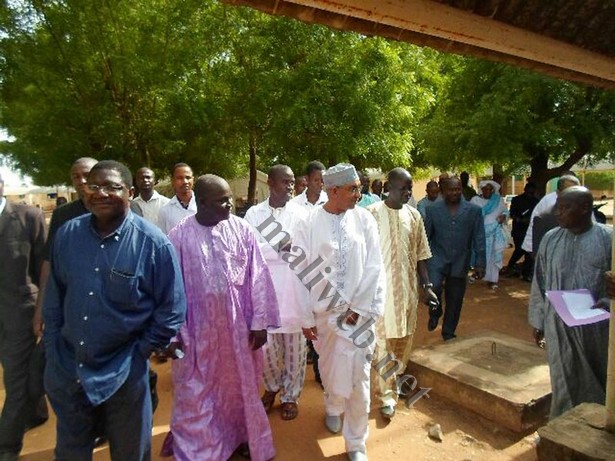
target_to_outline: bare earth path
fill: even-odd
[[[523,436],[498,427],[478,415],[464,409],[452,402],[435,397],[420,399],[411,410],[399,405],[397,415],[389,425],[385,424],[374,406],[370,419],[370,436],[368,442],[368,453],[370,461],[382,461],[396,458],[417,461],[510,460],[531,461],[536,459],[534,445],[536,435]],[[277,453],[276,460],[287,461],[322,460],[345,461],[343,438],[327,432],[323,424],[322,392],[309,371],[305,389],[300,402],[300,412],[297,420],[286,422],[281,420],[279,406],[274,407],[270,417]],[[460,324],[457,333],[460,337],[482,330],[489,329],[527,340],[531,340],[531,329],[527,323],[527,306],[529,283],[520,280],[503,278],[496,293],[488,289],[480,282],[468,288]],[[155,415],[154,444],[154,460],[173,459],[158,457],[160,446],[167,430],[171,406],[170,367],[168,363],[163,365],[154,365],[159,374],[160,406]],[[27,433],[21,459],[31,461],[53,460],[54,420]],[[426,330],[427,318],[425,308],[421,305],[414,348],[440,343],[439,329],[431,333]],[[437,442],[427,437],[427,429],[432,422],[440,423],[444,435],[443,442]],[[94,456],[96,460],[109,460],[108,447],[101,447]],[[234,457],[233,461],[244,458]],[[510,253],[506,252],[505,261]]]

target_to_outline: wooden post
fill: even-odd
[[[606,430],[611,433],[615,434],[615,322],[610,319],[609,337],[608,360],[606,395]],[[614,266],[615,262],[615,233],[614,231],[611,256],[611,273],[615,272]],[[611,315],[615,312],[615,301],[611,299],[610,303]],[[613,204],[614,219],[615,217],[615,180],[614,182],[614,198]]]

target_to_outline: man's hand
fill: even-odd
[[[314,325],[314,327],[308,328],[302,328],[302,330],[303,334],[306,339],[312,341],[316,341],[318,338],[317,333],[317,329]]]
[[[544,338],[544,330],[534,329],[533,332],[533,336],[534,340],[538,347],[545,349],[546,342]]]
[[[348,324],[353,326],[357,324],[359,318],[359,314],[355,312],[350,309],[348,309],[345,314],[344,322]]]
[[[608,312],[610,312],[610,302],[608,298],[603,298],[599,300],[592,306],[591,305],[591,309],[602,309]]]
[[[172,341],[169,345],[162,349],[158,349],[154,351],[157,358],[165,360],[168,359],[179,359],[184,357],[183,346],[181,342],[177,341]]]
[[[261,348],[267,341],[267,330],[252,330],[249,334],[249,342],[252,350],[257,350]]]
[[[429,306],[430,303],[440,304],[437,296],[434,291],[430,288],[426,288],[425,290],[426,302]]]
[[[485,268],[481,267],[475,267],[474,270],[474,275],[476,279],[482,279],[485,275]]]
[[[32,322],[33,332],[36,337],[41,338],[43,334],[44,325],[42,315],[42,310],[40,306],[36,306]]]

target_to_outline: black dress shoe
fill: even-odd
[[[456,336],[455,334],[450,334],[444,335],[443,333],[442,337],[445,342],[453,339],[457,337]]]

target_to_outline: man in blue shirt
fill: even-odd
[[[130,212],[129,200],[133,193],[131,173],[126,166],[114,161],[103,161],[96,164],[89,173],[87,186],[91,213],[71,220],[58,231],[51,247],[51,271],[46,290],[43,309],[45,328],[44,340],[47,357],[45,373],[45,388],[57,417],[57,439],[55,455],[58,460],[91,460],[97,424],[102,421],[109,441],[112,460],[141,461],[151,459],[151,436],[152,416],[148,377],[148,358],[153,350],[166,347],[177,332],[185,317],[185,295],[178,262],[171,244],[158,228]]]
[[[477,254],[474,269],[476,278],[481,278],[485,275],[486,255],[486,244],[482,213],[478,206],[462,199],[462,184],[459,178],[453,177],[442,181],[443,199],[426,208],[425,228],[430,245],[432,256],[427,262],[430,281],[433,285],[433,290],[439,298],[440,304],[435,306],[431,312],[427,328],[431,331],[436,329],[441,311],[443,293],[445,309],[441,335],[445,341],[455,338],[455,331],[458,324],[466,288],[467,274],[470,267],[470,260],[472,249]]]

